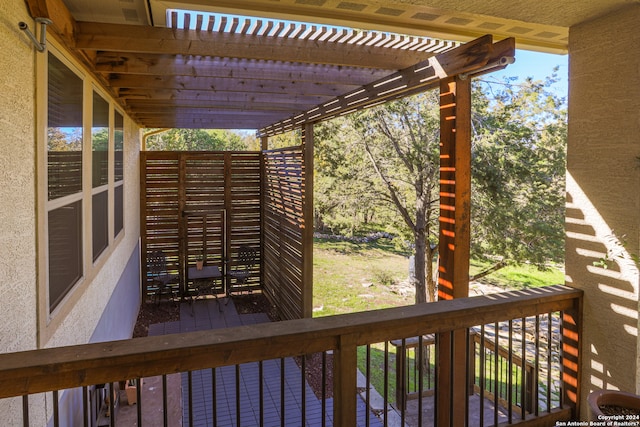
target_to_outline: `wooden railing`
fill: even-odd
[[[0,355],[0,399],[23,395],[24,419],[28,421],[31,406],[37,399],[30,401],[28,395],[53,392],[53,400],[56,405],[59,390],[113,383],[134,378],[143,378],[182,372],[190,374],[195,371],[258,362],[262,373],[262,361],[331,352],[333,361],[330,368],[333,380],[333,408],[328,417],[322,416],[322,426],[329,420],[336,426],[355,426],[357,414],[357,380],[359,349],[366,348],[368,355],[373,344],[401,340],[433,334],[437,337],[463,329],[469,331],[482,326],[504,322],[511,324],[519,319],[526,323],[527,319],[553,315],[559,319],[559,333],[551,333],[548,338],[558,355],[546,383],[558,384],[556,404],[539,409],[537,396],[534,410],[525,408],[526,414],[508,421],[553,423],[553,420],[575,419],[579,409],[579,347],[582,292],[565,286],[554,286],[543,288],[336,316],[278,322],[210,331],[204,331],[6,354]],[[385,369],[386,382],[378,392],[384,396],[384,409],[366,417],[366,425],[386,425],[389,412],[395,409],[405,423],[405,410],[390,405],[387,374],[394,369]],[[423,415],[422,399],[418,399],[418,425],[439,425],[437,414]],[[369,405],[371,380],[375,369],[367,355],[366,367],[360,369],[368,380],[365,402]],[[469,361],[477,351],[471,351],[466,347],[467,361],[463,367],[448,363],[454,369],[464,369],[470,376]],[[536,350],[534,356],[536,373],[542,365],[540,353]],[[521,338],[525,348],[532,342],[526,329]],[[457,407],[466,409],[469,417],[474,417],[468,403]],[[545,388],[536,375],[534,389]],[[534,347],[539,348],[539,338],[533,337]],[[446,399],[450,397],[438,395],[436,388],[435,399]],[[513,346],[506,345],[507,350],[515,355]],[[238,424],[243,409],[238,407]],[[440,368],[437,375],[449,375]],[[283,400],[281,417],[286,416]],[[507,354],[507,359],[513,364],[515,359]],[[424,360],[417,360],[417,365],[424,366]],[[260,400],[262,408],[262,385],[260,385]],[[240,370],[236,366],[236,384]],[[388,350],[383,357],[388,360],[390,356]],[[302,418],[309,415],[305,413],[303,403]]]

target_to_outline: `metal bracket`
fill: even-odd
[[[46,49],[46,26],[53,23],[50,19],[40,17],[35,19],[36,24],[40,24],[40,40],[38,40],[28,27],[26,23],[21,21],[18,25],[20,29],[25,32],[28,37],[34,44],[37,51],[42,52]]]

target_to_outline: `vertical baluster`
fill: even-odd
[[[414,372],[415,370],[415,364],[418,363],[418,422],[418,426],[422,426],[422,417],[423,407],[422,403],[423,399],[423,335],[419,335],[418,340],[418,345],[417,350],[414,350]]]
[[[553,337],[552,333],[553,323],[553,315],[551,312],[547,314],[547,391],[546,395],[547,407],[547,412],[550,413],[553,405],[552,398],[552,380],[552,353]]]
[[[188,411],[189,427],[193,427],[193,392],[192,375],[192,371],[188,371]],[[164,388],[164,389],[166,393],[166,380],[164,377],[163,379],[165,387]]]
[[[83,426],[85,427],[89,427],[89,416],[90,418],[88,389],[87,385],[82,387],[83,411]]]
[[[434,399],[433,424],[436,425],[439,416],[438,411],[438,397],[439,395],[438,390],[439,372],[438,357],[436,356],[434,360]],[[439,346],[441,345],[440,338],[440,334],[435,334],[435,340],[434,351],[436,355],[439,354]]]
[[[485,325],[483,324],[480,329],[480,363],[479,374],[480,394],[479,417],[480,427],[484,426],[484,403],[485,395],[484,391],[486,386],[485,377],[486,369],[485,360],[486,356],[485,349]]]
[[[136,383],[136,400],[137,424],[138,426],[142,426],[142,404],[143,406],[142,397],[142,384],[143,382],[141,378],[135,379]]]
[[[110,427],[115,427],[115,400],[117,397],[115,394],[114,385],[115,384],[110,382],[108,385],[109,401]]]
[[[396,378],[396,403],[401,412],[401,425],[405,426],[406,410],[406,390],[408,390],[408,378],[409,374],[408,359],[406,347],[406,339],[403,337],[400,348],[396,347],[396,364],[400,364],[402,367],[401,378]],[[403,390],[398,391],[400,387],[399,381],[402,381],[404,385]]]
[[[301,406],[301,425],[306,425],[306,386],[305,388],[306,383],[305,379],[306,367],[306,355],[302,355],[301,358],[301,401],[302,399]]]
[[[535,315],[535,343],[534,366],[534,377],[532,391],[533,389],[533,397],[532,395],[534,409],[533,407],[536,418],[539,414],[539,392],[538,394],[539,386],[540,364],[539,356],[540,350],[540,315]]]
[[[499,359],[500,359],[499,344],[499,325],[497,321],[494,325],[494,358],[493,362],[494,366],[493,372],[494,380],[494,424],[498,426],[498,411],[499,405],[498,405],[500,394]]]
[[[58,427],[60,426],[59,417],[59,413],[58,390],[54,390],[53,393],[53,409],[54,427]]]
[[[365,359],[366,367],[365,369],[366,373],[366,407],[369,408],[370,406],[370,398],[371,376],[371,365],[370,361],[371,353],[371,346],[368,344],[366,347],[366,361]],[[365,426],[370,426],[370,410],[366,410],[365,415]],[[400,425],[404,425],[404,411],[400,410],[403,418],[403,423]]]
[[[513,395],[514,391],[513,376],[513,320],[509,320],[508,343],[508,422],[513,424]]]
[[[263,362],[261,359],[258,363],[259,379],[259,419],[260,427],[264,427],[264,381],[263,379],[264,375],[263,366]]]
[[[218,390],[217,386],[218,378],[216,374],[217,373],[216,368],[212,368],[211,371],[211,412],[213,420],[213,427],[217,427],[218,423]],[[262,384],[259,385],[262,386]],[[262,401],[259,402],[262,403]]]
[[[467,328],[465,334],[466,348],[465,367],[466,365],[465,374],[465,382],[467,389],[465,393],[466,408],[465,415],[465,425],[469,427],[469,414],[470,416],[469,396],[473,389],[473,379],[471,378],[472,370],[470,369],[470,365],[472,358],[471,354],[472,348],[470,341],[470,330],[471,329]],[[430,359],[427,355],[427,373],[429,373],[429,363]],[[471,386],[469,390],[470,384]]]
[[[326,409],[326,399],[327,393],[326,389],[327,367],[327,355],[326,351],[322,351],[322,378],[321,395],[322,399],[321,404],[321,416],[322,418],[321,427],[325,427],[327,414]]]
[[[527,402],[528,398],[526,393],[527,387],[526,362],[526,318],[523,317],[521,327],[521,355],[520,353],[521,361],[521,419],[524,420],[526,415],[527,409]]]
[[[286,427],[285,420],[285,359],[281,357],[281,369],[280,376],[281,374],[280,381],[280,389],[281,417],[281,427]]]
[[[23,418],[23,426],[25,427],[29,427],[29,405],[28,401],[29,399],[29,395],[23,395],[22,398]]]
[[[241,404],[241,400],[240,393],[241,395],[240,377],[240,365],[235,364],[235,395],[236,403],[235,401],[236,415],[236,426],[241,427],[241,410],[240,406]]]
[[[168,427],[169,422],[168,421],[169,416],[168,411],[168,395],[167,376],[162,374],[162,390],[163,396],[162,394],[163,404],[163,423],[164,427]],[[189,407],[191,408],[192,395],[191,394],[191,371],[188,375],[189,379],[189,397],[188,395],[189,403]],[[191,410],[188,412],[191,414]]]
[[[386,427],[388,426],[388,414],[387,407],[388,409],[389,385],[388,383],[389,379],[388,371],[389,369],[389,342],[385,340],[384,349],[384,385],[383,389],[384,399],[383,426]]]

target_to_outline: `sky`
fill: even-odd
[[[495,72],[482,78],[489,79],[497,78],[500,82],[503,77],[511,77],[515,76],[519,77],[518,82],[528,77],[533,77],[534,80],[543,80],[552,74],[554,66],[559,66],[558,75],[560,81],[553,86],[558,96],[566,97],[568,93],[568,55],[547,54],[522,50],[516,50],[516,62],[508,66],[503,70]]]

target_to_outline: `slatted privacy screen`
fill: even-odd
[[[277,301],[277,307],[282,317],[292,319],[304,317],[303,280],[303,200],[305,181],[303,170],[304,164],[302,147],[289,148],[265,151],[264,218],[263,242],[264,258],[264,289],[272,301]]]
[[[247,245],[255,249],[260,257],[261,191],[261,154],[257,152],[142,152],[141,157],[141,224],[143,277],[147,277],[147,255],[156,250],[163,250],[167,258],[169,273],[184,275],[182,271],[187,263],[193,263],[200,252],[205,251],[208,265],[217,265],[222,269],[235,268],[239,246]],[[260,288],[260,267],[258,262],[246,284],[246,288]],[[206,214],[207,242],[203,242],[203,219]]]

